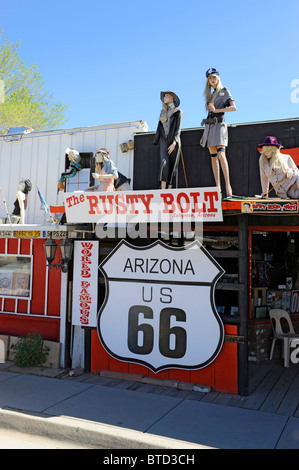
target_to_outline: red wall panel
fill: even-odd
[[[238,394],[238,369],[237,344],[225,342],[219,354],[213,362],[205,368],[192,370],[172,369],[161,371],[156,374],[146,367],[138,364],[123,362],[113,358],[109,355],[103,347],[100,341],[96,330],[92,330],[91,339],[91,372],[99,372],[102,370],[106,370],[136,374],[164,379],[168,379],[197,384],[210,386],[215,390],[230,393]],[[232,335],[237,334],[237,326],[225,325],[225,333]]]
[[[55,269],[49,271],[47,310],[45,312],[46,286],[46,264],[44,248],[45,239],[34,239],[32,246],[33,263],[32,276],[32,294],[31,301],[24,299],[5,298],[0,298],[0,334],[5,334],[15,336],[24,336],[28,333],[36,332],[41,334],[45,340],[60,341],[60,319],[52,317],[60,317],[61,281],[61,272]],[[31,250],[31,241],[28,239],[9,238],[8,240],[0,239],[0,253],[5,253],[6,243],[7,243],[7,254],[30,254]],[[60,257],[60,250],[57,248],[55,263]]]

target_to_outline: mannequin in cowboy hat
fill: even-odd
[[[70,162],[69,169],[62,173],[59,179],[58,184],[58,191],[63,191],[65,187],[65,183],[66,179],[74,177],[82,168],[79,162],[80,162],[80,155],[78,151],[72,147],[68,147],[65,151],[65,154],[68,158]]]
[[[154,140],[154,146],[159,144],[160,158],[159,180],[161,189],[172,188],[176,174],[179,160],[181,145],[180,135],[181,131],[182,111],[178,108],[180,104],[180,100],[176,94],[172,91],[160,92],[160,98],[162,102],[162,109]]]
[[[203,147],[208,146],[211,159],[212,169],[216,184],[221,190],[220,177],[220,165],[224,175],[226,190],[226,195],[229,199],[232,195],[232,191],[229,174],[229,168],[225,152],[228,145],[228,136],[227,125],[224,116],[225,112],[236,111],[235,103],[228,89],[223,86],[220,79],[219,72],[216,68],[209,68],[206,72],[206,84],[204,93],[206,108],[208,112],[207,118],[202,121],[201,125],[205,125],[204,130],[200,143]]]
[[[281,145],[274,136],[266,136],[264,142],[258,145],[258,148],[261,154],[259,161],[261,183],[262,189],[262,197],[268,197],[269,189],[269,182],[273,187],[273,189],[278,197],[284,199],[288,197],[292,199],[299,199],[299,170],[290,155],[282,154],[280,151]]]

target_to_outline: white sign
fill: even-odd
[[[98,241],[91,240],[89,241],[74,241],[74,267],[73,288],[72,311],[72,324],[77,325],[93,327],[96,327],[97,323],[97,310],[98,288]]]
[[[155,371],[170,368],[180,368],[189,369],[205,367],[215,359],[223,345],[224,329],[214,303],[214,291],[216,282],[224,272],[220,266],[197,240],[182,248],[169,247],[159,240],[147,247],[135,247],[122,240],[100,265],[106,281],[106,297],[98,318],[98,332],[102,344],[113,357],[124,361],[140,363]]]
[[[71,193],[64,193],[64,201],[67,223],[123,223],[180,222],[184,221],[189,222],[217,222],[223,220],[220,192],[218,187],[211,187],[209,188],[201,188],[162,190],[135,191],[125,192],[120,191],[104,192],[86,191],[84,192],[78,191]]]

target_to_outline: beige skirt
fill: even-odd
[[[224,122],[213,124],[206,124],[204,129],[203,138],[203,146],[211,147],[220,145],[226,147],[228,146],[228,134],[227,125],[225,121],[222,121]]]

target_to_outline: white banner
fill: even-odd
[[[100,265],[106,281],[106,296],[105,301],[99,313],[98,324],[99,337],[103,345],[112,356],[121,360],[143,364],[155,371],[170,368],[180,368],[189,369],[205,367],[215,359],[222,347],[224,335],[224,327],[214,305],[214,291],[216,282],[224,272],[220,266],[198,241],[181,248],[170,247],[159,240],[151,245],[144,247],[135,247],[122,240]]]
[[[92,240],[88,241],[74,241],[74,264],[73,287],[72,310],[72,324],[83,326],[96,327],[97,323],[98,282],[98,258],[99,242],[97,241]]]
[[[220,192],[218,187],[208,187],[206,188],[198,188],[163,190],[134,191],[126,192],[119,191],[106,192],[86,191],[84,192],[78,191],[71,193],[64,193],[64,201],[67,223],[127,223],[188,222],[216,222],[223,221],[221,199]]]

